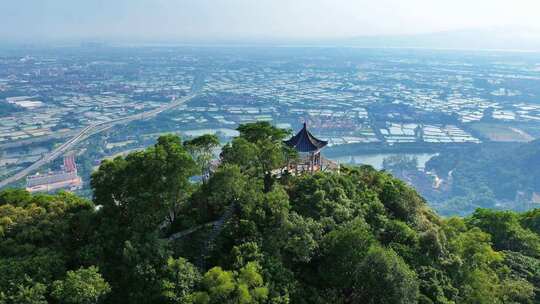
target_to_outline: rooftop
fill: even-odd
[[[302,129],[294,136],[290,139],[284,142],[288,146],[294,148],[299,152],[314,152],[326,146],[329,142],[318,139],[311,134],[307,129],[306,123],[304,123]]]

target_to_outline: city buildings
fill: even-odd
[[[26,190],[30,192],[52,192],[61,189],[72,191],[82,188],[82,179],[78,175],[77,167],[75,161],[74,155],[66,155],[63,160],[63,165],[61,169],[57,171],[52,171],[42,174],[38,173],[27,177],[27,181]]]

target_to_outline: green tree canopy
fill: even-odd
[[[480,209],[467,218],[441,218],[428,207],[425,200],[412,189],[389,173],[378,171],[368,166],[340,168],[339,172],[321,172],[299,176],[280,174],[279,170],[287,158],[282,145],[283,133],[265,122],[240,126],[240,136],[224,147],[221,164],[210,173],[207,181],[200,182],[191,177],[200,173],[193,148],[199,140],[206,144],[213,141],[207,136],[184,144],[177,136],[161,136],[155,145],[145,150],[104,162],[93,176],[94,198],[91,202],[66,193],[51,195],[31,195],[23,190],[0,191],[0,304],[40,303],[221,303],[321,304],[326,303],[420,303],[424,304],[489,303],[539,303],[540,261],[538,253],[538,211],[531,211],[523,214]]]
[[[240,133],[239,137],[234,139],[223,148],[222,159],[224,163],[231,163],[239,165],[243,170],[253,176],[264,177],[265,192],[269,192],[273,183],[272,171],[278,169],[285,168],[287,157],[291,157],[291,151],[285,147],[282,142],[285,137],[289,134],[289,131],[277,128],[266,122],[257,122],[240,125],[237,129]]]
[[[220,145],[219,139],[216,135],[206,134],[201,136],[200,136],[184,142],[184,145],[190,153],[196,162],[202,175],[202,179],[204,183],[208,179],[210,172],[210,168],[213,157],[213,150]]]
[[[354,290],[352,295],[353,303],[415,303],[419,294],[419,286],[415,272],[408,267],[408,265],[393,251],[375,246],[370,248],[361,264],[356,269]]]
[[[192,294],[193,304],[219,304],[223,303],[240,304],[248,304],[265,303],[268,296],[268,290],[265,286],[262,277],[259,272],[261,268],[255,263],[251,262],[237,272],[231,271],[225,271],[219,267],[215,267],[211,269],[205,274],[202,282],[203,290]]]
[[[59,300],[60,303],[71,304],[95,304],[100,302],[98,301],[111,291],[109,284],[101,277],[101,276],[97,267],[93,267],[86,268],[81,268],[75,271],[68,271],[64,280],[58,280],[53,283],[52,290],[52,296]]]
[[[94,201],[101,206],[108,212],[115,213],[119,221],[130,227],[145,230],[155,229],[166,217],[172,222],[178,214],[182,204],[187,200],[192,186],[189,181],[190,177],[196,174],[196,163],[182,144],[179,137],[172,135],[160,136],[157,142],[153,147],[143,151],[132,153],[125,158],[119,157],[113,160],[107,160],[103,162],[97,171],[93,173],[91,183],[94,193]]]

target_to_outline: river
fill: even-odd
[[[363,164],[370,165],[379,170],[381,170],[383,166],[384,159],[393,156],[403,156],[403,155],[411,157],[412,155],[418,159],[418,165],[419,169],[425,168],[425,165],[432,157],[438,155],[435,153],[378,153],[376,154],[363,154],[351,155],[336,157],[331,157],[330,159],[338,162],[341,164],[354,164],[359,165]]]

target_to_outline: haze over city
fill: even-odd
[[[408,1],[390,0],[375,1],[361,0],[297,0],[293,1],[279,0],[121,0],[72,1],[68,0],[43,1],[39,0],[22,0],[18,1],[1,1],[0,6],[0,38],[5,42],[25,43],[91,40],[133,42],[189,42],[256,41],[277,40],[281,41],[335,39],[384,35],[409,35],[462,30],[494,29],[498,30],[519,29],[523,33],[533,33],[540,28],[540,2],[533,0],[477,0],[473,1],[413,0]]]

